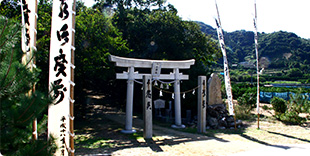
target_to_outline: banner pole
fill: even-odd
[[[31,53],[33,58],[32,63],[32,69],[36,63],[36,62],[34,54],[34,47],[36,47],[37,31],[37,15],[38,7],[37,0],[34,0],[35,6],[35,12],[33,16],[34,16],[34,30],[32,30],[33,32],[33,47],[31,47],[31,51],[32,51]],[[38,139],[37,128],[37,119],[36,117],[33,121],[33,132],[32,136],[33,140],[37,140]],[[32,93],[34,93],[36,88],[35,84],[34,84],[32,89]]]
[[[22,59],[22,63],[23,65],[27,65],[27,68],[32,72],[33,72],[33,68],[35,68],[35,58],[34,54],[36,50],[36,46],[37,26],[37,0],[31,1],[33,0],[27,0],[22,2],[21,3],[22,24],[23,25],[22,32],[22,37],[21,41],[23,54]],[[32,122],[32,137],[33,141],[38,139],[37,130],[37,119],[35,118]],[[34,83],[32,87],[29,91],[27,95],[30,96],[34,93],[36,88],[35,84]]]
[[[255,15],[254,20],[255,35],[254,36],[255,44],[256,58],[256,62],[257,78],[257,114],[258,118],[257,123],[257,128],[260,129],[259,123],[260,121],[260,105],[259,100],[260,102],[260,95],[259,97],[260,92],[259,83],[259,73],[260,75],[259,68],[259,64],[258,47],[258,42],[257,25],[257,15],[256,0],[254,0]]]
[[[74,142],[74,100],[72,101],[70,99],[70,150],[71,156],[73,156],[75,155]],[[76,0],[73,0],[72,11],[72,29],[74,30],[72,33],[72,47],[76,46],[75,45],[75,24],[76,6]],[[71,65],[73,65],[69,68],[71,68],[71,81],[74,82],[74,73],[75,53],[75,48],[71,48]],[[70,98],[73,99],[74,99],[74,89],[74,85],[70,85]]]
[[[217,27],[218,38],[221,50],[223,55],[224,71],[224,78],[226,91],[228,102],[229,110],[229,114],[234,116],[235,129],[237,129],[236,122],[235,112],[234,108],[232,91],[231,88],[231,84],[229,70],[228,62],[227,57],[226,48],[224,40],[224,36],[221,24],[219,12],[217,4],[217,1],[215,0],[216,9],[217,13],[217,18],[215,18],[216,23]]]

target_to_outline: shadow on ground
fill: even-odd
[[[274,145],[258,139],[246,134],[244,130],[246,128],[235,130],[210,130],[205,134],[197,134],[195,128],[189,128],[181,130],[177,130],[170,128],[169,124],[161,124],[153,123],[153,131],[154,137],[151,139],[143,139],[143,122],[141,119],[135,118],[133,122],[133,126],[137,131],[137,133],[131,134],[124,134],[120,132],[124,128],[125,120],[125,113],[116,108],[110,104],[100,105],[103,103],[100,96],[87,101],[87,105],[84,116],[77,117],[75,121],[75,135],[76,133],[75,141],[76,155],[110,155],[116,151],[131,148],[144,147],[148,147],[155,152],[163,152],[162,146],[166,145],[171,146],[189,142],[197,141],[214,140],[225,143],[231,142],[228,140],[216,137],[216,133],[233,134],[237,134],[246,139],[259,144],[282,149],[290,149],[290,146]],[[309,143],[310,140],[300,138],[277,132],[267,131],[268,133],[302,141]]]
[[[75,147],[77,155],[98,155],[102,154],[109,155],[114,152],[120,150],[128,148],[143,147],[149,147],[152,151],[157,152],[163,152],[160,146],[167,145],[171,146],[187,142],[209,140],[214,140],[222,142],[228,142],[230,141],[215,137],[213,132],[205,135],[189,133],[184,130],[176,130],[169,127],[158,126],[153,124],[153,131],[154,135],[153,139],[143,139],[143,123],[141,119],[136,118],[133,122],[134,126],[138,133],[130,134],[124,134],[120,132],[124,127],[125,120],[123,112],[120,112],[109,104],[101,105],[97,104],[101,102],[100,97],[96,98],[87,101],[87,110],[83,117],[78,117],[75,121]]]

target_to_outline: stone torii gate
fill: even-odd
[[[137,132],[132,128],[133,100],[134,80],[137,79],[142,80],[144,75],[151,76],[153,80],[174,80],[174,92],[175,98],[174,96],[175,110],[175,125],[172,125],[172,127],[177,128],[186,128],[181,122],[181,109],[180,86],[180,80],[188,80],[190,76],[180,73],[179,69],[189,69],[191,65],[194,65],[195,61],[194,59],[189,60],[175,61],[156,60],[142,59],[128,58],[111,55],[109,57],[110,62],[115,62],[117,67],[127,67],[129,71],[125,72],[116,74],[116,79],[127,79],[127,89],[126,112],[126,117],[125,130],[121,131],[124,133],[133,133]],[[151,74],[142,74],[135,72],[135,68],[151,68]],[[174,73],[166,74],[161,74],[161,69],[172,69]]]

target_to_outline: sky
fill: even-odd
[[[273,32],[283,30],[281,31],[293,32],[303,38],[310,39],[310,0],[256,0],[257,7],[257,26],[258,32],[272,33]],[[255,0],[217,0],[222,27],[224,31],[233,32],[231,31],[241,30],[254,31],[253,20],[255,11],[254,2]],[[215,28],[215,21],[213,18],[217,16],[215,4],[215,0],[167,0],[167,2],[175,6],[178,11],[178,15],[182,17],[183,20],[200,21],[210,25]],[[94,0],[84,0],[86,6],[91,6]]]

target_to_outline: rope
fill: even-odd
[[[143,82],[138,81],[134,79],[134,83],[135,82],[139,84],[143,85]]]
[[[199,87],[199,86],[193,88],[189,90],[177,93],[175,93],[170,91],[164,90],[162,89],[164,88],[160,87],[161,88],[157,87],[157,85],[154,85],[152,86],[161,92],[167,93],[170,94],[184,94],[192,92],[194,94],[196,89],[200,88]],[[157,81],[163,84],[171,84],[176,82],[177,80],[172,81],[168,82],[162,81],[158,79],[153,79],[152,82],[155,81],[155,82]],[[143,82],[139,81],[135,79],[133,81],[139,84],[143,85]]]
[[[185,91],[177,93],[164,90],[158,87],[153,85],[153,87],[165,93],[172,94],[185,94],[191,92],[192,92],[197,89],[198,89],[199,86],[196,87],[192,89]]]
[[[176,80],[169,82],[165,82],[158,79],[154,80],[157,81],[161,82],[159,83],[168,84],[175,83],[176,81]]]

